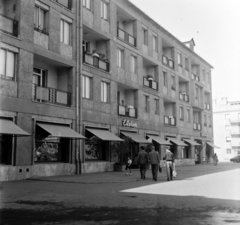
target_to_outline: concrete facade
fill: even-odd
[[[225,161],[229,161],[233,157],[240,155],[240,101],[228,101],[227,98],[219,98],[213,100],[213,113],[214,131],[215,129],[214,135],[214,139],[217,146],[222,147],[219,149],[215,149],[218,155],[220,160]]]
[[[199,154],[199,163],[206,154],[206,141],[213,141],[211,94],[211,65],[193,51],[194,40],[190,40],[191,49],[150,18],[129,1],[117,0],[104,1],[107,10],[105,19],[101,14],[101,1],[90,1],[91,5],[85,5],[81,8],[78,1],[72,0],[61,4],[53,0],[30,1],[32,0],[12,1],[1,0],[1,13],[6,16],[8,22],[14,20],[18,22],[17,32],[0,32],[1,48],[14,53],[16,57],[14,79],[10,80],[1,75],[0,110],[0,118],[9,119],[31,135],[27,137],[14,137],[10,142],[12,143],[11,162],[0,164],[1,180],[24,179],[30,176],[43,176],[78,173],[111,171],[117,156],[113,154],[111,142],[105,141],[92,141],[93,136],[87,129],[104,129],[122,138],[121,131],[135,132],[146,139],[148,134],[158,135],[164,139],[171,137],[181,141],[185,139],[198,142],[200,146],[189,145],[185,148],[178,145],[172,145],[177,165],[194,165],[196,149]],[[64,153],[60,162],[36,162],[36,155],[37,137],[45,132],[38,128],[38,123],[63,125],[69,127],[87,137],[86,141],[73,140],[60,142]],[[36,15],[36,8],[41,8],[45,13],[45,28],[37,27],[33,20]],[[69,29],[65,23],[70,24],[70,42],[66,44],[65,36],[60,35],[62,29]],[[131,156],[133,160],[138,151],[140,143],[131,143]],[[162,157],[166,146],[153,142]],[[123,120],[128,120],[134,127],[123,126]],[[89,81],[89,93],[83,93],[86,89],[86,85]],[[56,98],[48,97],[47,93],[55,93]],[[93,145],[98,146],[94,153],[91,153]],[[41,84],[33,85],[39,82],[39,74],[41,74]],[[75,163],[80,160],[80,170]],[[78,35],[78,29],[82,29],[81,36]],[[92,56],[95,51],[99,56]],[[81,82],[87,77],[88,81]],[[83,43],[83,50],[79,47]],[[104,92],[102,82],[106,89]]]

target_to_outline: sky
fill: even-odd
[[[213,99],[221,97],[226,97],[230,100],[240,100],[240,0],[129,0],[179,40],[184,40],[193,38],[195,42],[195,46],[194,51],[213,66],[212,75],[212,91]]]

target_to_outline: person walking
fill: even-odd
[[[125,175],[127,176],[128,175],[132,175],[131,171],[132,161],[130,157],[128,157],[127,162],[125,169],[126,171]]]
[[[215,152],[213,159],[215,167],[216,166],[218,162],[218,157],[216,153]]]
[[[155,152],[155,147],[153,146],[151,146],[151,152],[149,154],[149,158],[151,165],[152,174],[154,182],[155,181],[157,181],[158,171],[158,169],[160,161],[159,153],[156,150]]]
[[[174,159],[173,154],[170,150],[168,145],[166,148],[166,152],[163,158],[163,160],[166,160],[166,167],[167,177],[167,181],[172,180],[173,173]]]
[[[141,146],[140,149],[139,154],[138,152],[137,162],[139,165],[140,169],[140,173],[141,179],[145,179],[146,178],[145,174],[146,176],[146,172],[148,161],[148,155],[143,146]]]

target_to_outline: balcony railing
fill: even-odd
[[[200,77],[197,75],[192,73],[192,77],[191,75],[192,79],[193,79],[199,82],[200,82]]]
[[[189,95],[188,95],[185,93],[180,92],[179,95],[179,99],[184,101],[189,102]]]
[[[0,14],[0,30],[5,33],[9,34],[16,37],[18,36],[18,21],[15,20],[2,14]]]
[[[176,126],[176,118],[172,116],[168,116],[164,115],[164,124],[174,126]]]
[[[137,118],[137,109],[131,106],[118,105],[118,115],[123,116],[134,118]]]
[[[193,129],[196,130],[201,130],[201,124],[197,123],[193,123]]]
[[[131,45],[135,46],[136,48],[136,38],[131,35],[120,28],[117,29],[117,34],[118,38],[119,38],[124,41]]]
[[[68,8],[70,11],[72,8],[72,0],[53,0],[55,1],[66,8]]]
[[[206,103],[204,103],[204,108],[208,110],[210,110],[210,104]]]
[[[162,55],[162,60],[163,64],[173,69],[174,67],[174,61],[171,59],[170,59],[164,55]]]
[[[238,131],[234,130],[236,131],[232,131],[230,132],[232,136],[239,135],[240,135],[240,130]]]
[[[232,119],[233,118],[229,119],[229,122],[232,123],[240,123],[240,118]]]
[[[83,63],[85,63],[100,69],[105,71],[109,72],[109,62],[106,61],[99,58],[99,57],[91,55],[91,54],[85,52],[83,56]]]
[[[43,87],[33,84],[33,100],[36,101],[46,103],[56,104],[58,105],[71,106],[71,93],[52,88],[47,87]]]
[[[158,82],[152,80],[150,79],[149,81],[148,77],[143,77],[143,82],[144,86],[146,86],[155,90],[158,90]]]

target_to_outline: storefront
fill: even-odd
[[[140,145],[143,145],[145,148],[147,144],[152,143],[146,139],[142,136],[137,133],[137,131],[124,130],[120,130],[120,137],[124,137],[123,136],[131,138],[132,142],[131,143],[131,147],[130,152],[129,154],[132,160],[132,167],[134,168],[138,168],[138,166],[137,159],[140,147]]]
[[[113,148],[112,143],[118,142],[122,142],[123,140],[112,133],[110,132],[108,127],[101,127],[85,126],[84,130],[85,132],[86,139],[84,145],[83,163],[82,167],[83,173],[97,172],[112,171],[113,169],[113,164],[118,160],[116,155],[112,148]]]
[[[153,134],[146,134],[147,138],[149,138],[148,140],[152,142],[155,147],[155,150],[159,152],[160,159],[163,160],[163,157],[166,151],[166,146],[172,146],[172,144],[168,141],[170,140],[166,140],[157,135]]]
[[[1,117],[0,120],[0,164],[3,165],[9,165],[14,166],[15,164],[15,158],[16,146],[15,148],[16,137],[20,137],[29,136],[31,135],[29,134],[23,130],[13,122],[13,118],[7,118]]]

